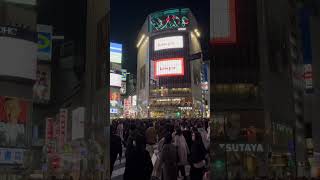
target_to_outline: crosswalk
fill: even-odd
[[[123,148],[123,156],[121,160],[121,164],[119,160],[116,161],[114,167],[114,169],[112,173],[111,180],[123,180],[123,176],[125,171],[125,166],[126,160],[124,155],[126,150],[127,149]],[[187,176],[189,176],[190,170],[190,166],[186,166],[186,172]],[[182,179],[184,178],[180,177],[176,180],[184,180]]]

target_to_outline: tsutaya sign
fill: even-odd
[[[261,144],[219,144],[220,148],[225,149],[226,149],[227,152],[264,152],[263,145]]]

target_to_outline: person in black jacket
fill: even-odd
[[[150,180],[152,171],[153,169],[153,165],[149,153],[146,149],[146,142],[144,136],[143,136],[139,133],[133,136],[127,147],[128,147],[126,153],[126,162],[124,176],[123,180]]]
[[[191,149],[190,159],[189,159],[191,167],[190,174],[190,178],[193,180],[202,180],[204,174],[206,162],[206,156],[207,152],[203,143],[201,135],[199,132],[196,131],[192,133],[192,137],[193,143]]]
[[[119,158],[121,162],[122,154],[122,141],[120,137],[116,134],[116,130],[112,125],[111,127],[111,132],[112,132],[111,136],[110,151],[111,169],[111,173],[112,175],[113,168],[119,154]]]

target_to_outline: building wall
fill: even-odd
[[[149,66],[150,62],[149,55],[149,48],[150,44],[149,40],[145,40],[143,41],[138,49],[137,56],[137,85],[136,87],[138,103],[141,106],[139,107],[145,110],[148,103],[149,91]],[[137,43],[142,35],[143,34],[147,37],[148,37],[147,30],[147,25],[148,25],[147,21],[146,21],[142,28],[138,38]],[[144,71],[144,75],[140,72]],[[140,85],[144,84],[144,86]],[[144,70],[141,69],[145,68],[144,69]]]

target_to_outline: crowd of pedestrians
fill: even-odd
[[[208,119],[181,119],[169,120],[165,119],[157,120],[152,119],[146,120],[118,119],[120,120],[113,120],[111,127],[112,136],[111,137],[111,172],[116,161],[122,159],[122,148],[125,148],[125,168],[123,180],[130,180],[134,179],[145,180],[175,180],[180,179],[189,180],[198,180],[209,179],[209,172],[208,168],[209,160],[210,130]],[[189,168],[189,174],[185,171]]]

